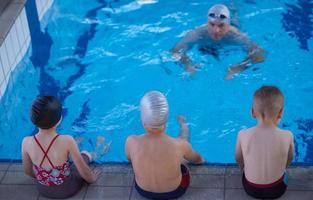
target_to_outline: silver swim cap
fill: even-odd
[[[216,4],[209,9],[208,14],[208,20],[211,22],[221,22],[229,24],[230,22],[230,14],[229,10],[225,5],[221,4]]]
[[[166,124],[168,118],[169,108],[168,103],[166,98],[161,92],[155,91],[150,91],[143,96],[140,103],[141,117],[142,122],[147,126],[153,128],[160,128]]]

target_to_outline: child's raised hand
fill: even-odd
[[[186,123],[186,119],[185,116],[181,115],[177,115],[177,117],[176,118],[179,123]]]

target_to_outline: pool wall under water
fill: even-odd
[[[8,2],[5,7],[0,14],[1,28],[0,43],[0,100],[5,92],[10,80],[11,73],[15,70],[16,66],[20,63],[28,49],[31,41],[31,37],[29,25],[29,20],[27,14],[30,12],[36,15],[37,21],[41,20],[46,12],[51,6],[54,0],[28,0],[27,4],[32,5],[27,9],[24,1],[20,1]]]

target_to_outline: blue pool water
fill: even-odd
[[[203,64],[202,68],[192,77],[187,76],[182,67],[173,60],[169,51],[182,36],[187,31],[206,22],[207,9],[212,5],[213,1],[197,0],[183,1],[177,0],[150,1],[144,5],[141,1],[111,1],[97,0],[89,1],[79,0],[56,1],[40,23],[33,12],[35,4],[27,3],[28,18],[31,22],[32,45],[22,61],[11,76],[8,89],[1,100],[0,109],[1,114],[0,131],[0,159],[21,159],[20,152],[21,141],[24,136],[34,134],[36,130],[28,118],[31,101],[38,95],[56,95],[62,100],[64,109],[64,120],[58,131],[64,134],[70,134],[80,141],[80,148],[100,152],[104,148],[107,153],[96,160],[100,162],[125,162],[124,143],[129,134],[140,134],[144,132],[140,122],[138,106],[140,98],[149,90],[159,90],[167,95],[170,106],[170,114],[167,133],[174,137],[178,135],[179,128],[175,118],[178,113],[186,116],[191,129],[191,143],[210,163],[234,163],[234,151],[237,133],[241,129],[256,124],[250,115],[252,93],[263,84],[274,84],[281,88],[285,96],[285,110],[280,126],[294,132],[296,147],[296,156],[294,162],[313,165],[313,67],[313,41],[312,37],[313,23],[313,2],[297,0],[265,1],[244,0],[236,1],[236,5],[240,19],[240,28],[267,51],[266,62],[255,65],[228,82],[223,79],[228,66],[241,60],[245,55],[240,48],[228,47],[219,50],[220,61],[208,55],[201,55],[196,48],[189,53],[193,60]],[[96,139],[99,135],[104,138],[102,145],[96,145]],[[226,4],[229,1],[217,1]]]

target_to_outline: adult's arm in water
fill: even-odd
[[[189,57],[186,52],[191,49],[195,44],[199,42],[199,40],[201,37],[201,29],[203,29],[202,27],[198,27],[198,28],[188,32],[175,46],[171,51],[174,57],[180,61],[185,67],[185,70],[191,73],[195,72],[195,69],[201,65],[198,64],[194,65]]]
[[[231,65],[228,69],[227,75],[225,76],[225,80],[230,80],[233,76],[233,75],[241,72],[242,71],[243,71],[248,68],[248,66],[250,63],[250,59],[248,58],[244,60],[240,63],[235,65]]]
[[[237,140],[235,154],[235,159],[241,169],[245,168],[244,167],[244,161],[241,147],[241,143],[240,138],[241,133],[240,131],[237,137]]]
[[[22,161],[23,165],[24,173],[31,177],[35,178],[35,177],[32,167],[33,164],[29,155],[27,151],[27,147],[29,142],[29,137],[27,137],[23,139],[22,144]]]
[[[257,63],[262,62],[264,61],[264,57],[265,51],[253,41],[245,34],[238,31],[239,30],[234,30],[235,38],[233,39],[237,40],[236,42],[242,45],[247,54],[247,58],[244,60],[249,59],[250,63],[254,64]]]
[[[174,49],[172,51],[173,56],[181,62],[184,66],[186,71],[188,71],[190,73],[194,73],[197,67],[199,67],[199,65],[193,65],[190,58],[189,57],[186,53],[180,53]]]
[[[244,60],[237,64],[231,65],[228,69],[228,73],[225,78],[226,79],[231,79],[233,75],[239,73],[244,70],[247,69],[249,64],[253,64],[257,63],[262,62],[264,61],[264,57],[265,51],[249,38],[244,34],[238,31],[237,29],[233,28],[233,31],[232,29],[234,43],[236,43],[240,45],[243,45],[244,50],[247,52],[247,56]]]

